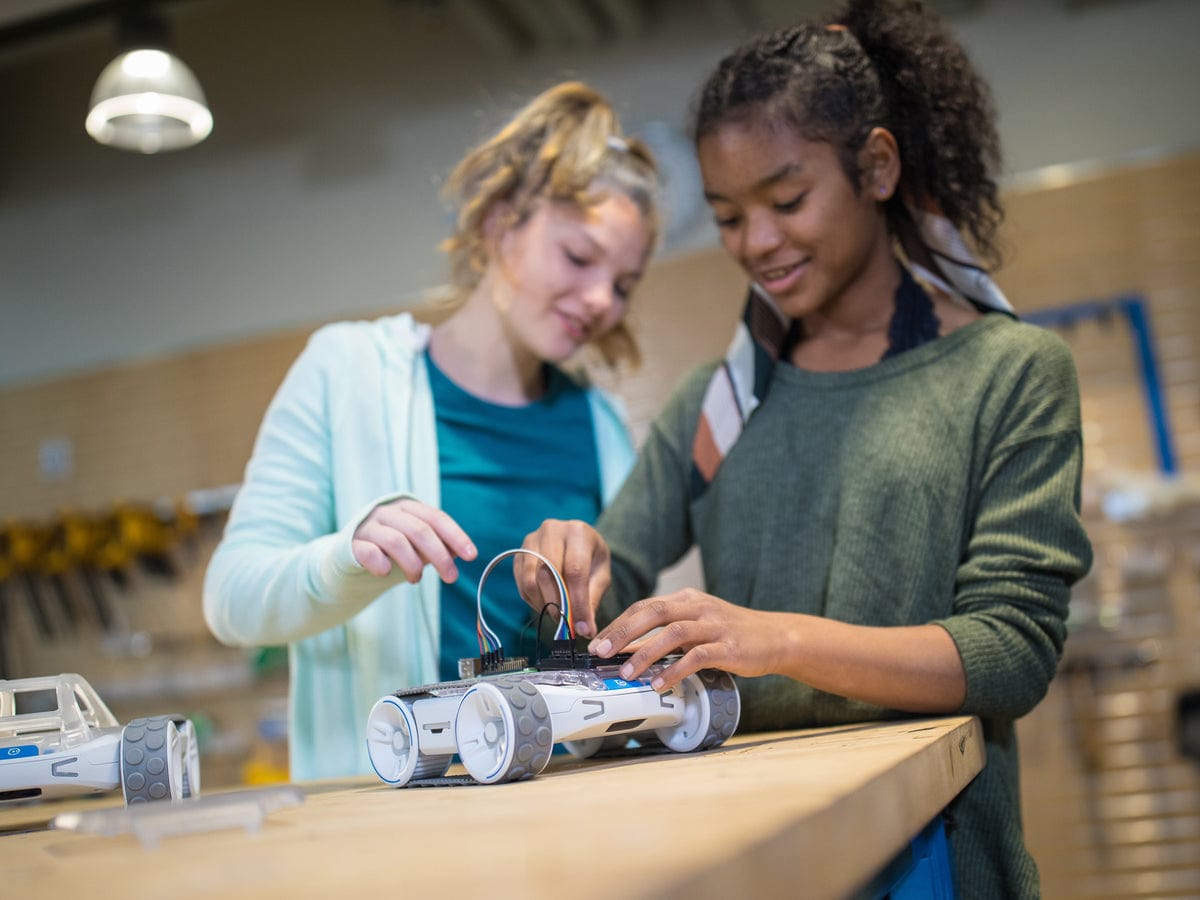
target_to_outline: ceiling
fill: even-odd
[[[0,4],[0,26],[6,26],[20,22],[45,16],[79,5],[79,0],[3,0]]]
[[[549,47],[565,45],[583,46],[634,36],[651,27],[670,10],[721,28],[752,30],[789,23],[830,7],[834,0],[375,0],[402,13],[410,11],[449,17],[457,28],[481,45],[502,53],[526,53]],[[185,6],[218,3],[229,9],[241,0],[0,0],[0,54],[27,53],[85,29],[113,28],[121,11],[152,8],[174,17]],[[966,12],[984,5],[987,0],[931,0],[931,5],[948,15]]]
[[[77,0],[0,0],[0,55],[9,56],[34,53],[90,30],[114,27],[118,10],[133,5],[127,0],[94,0],[88,3]]]

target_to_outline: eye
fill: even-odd
[[[740,216],[732,214],[726,215],[714,214],[714,222],[719,229],[726,230],[736,227],[741,221]]]
[[[632,293],[636,285],[636,281],[616,281],[613,286],[614,295],[623,301],[627,301]]]
[[[806,197],[806,192],[801,192],[800,194],[790,199],[778,202],[774,204],[775,210],[782,213],[790,213],[799,209]]]
[[[590,259],[583,255],[574,252],[567,247],[563,247],[564,254],[570,263],[577,268],[584,268],[590,265]]]

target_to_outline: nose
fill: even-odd
[[[614,285],[606,279],[597,279],[586,287],[583,293],[584,304],[589,314],[596,318],[602,318],[614,307],[616,299]]]
[[[741,255],[751,259],[766,256],[781,244],[782,234],[772,214],[765,210],[750,210],[745,213],[744,222],[740,237],[740,245]]]

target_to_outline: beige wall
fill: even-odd
[[[1085,509],[1097,557],[1092,573],[1073,592],[1071,633],[1060,672],[1045,702],[1020,723],[1026,824],[1030,843],[1041,866],[1046,897],[1200,897],[1200,765],[1178,753],[1175,717],[1178,694],[1200,688],[1200,416],[1200,154],[1162,164],[1138,166],[1054,188],[1033,189],[1009,196],[1008,238],[1014,251],[1000,281],[1021,309],[1034,309],[1070,302],[1140,295],[1149,313],[1179,474],[1170,480],[1155,478],[1157,459],[1131,335],[1122,318],[1082,323],[1064,333],[1079,368],[1085,437]],[[1113,522],[1100,509],[1116,492],[1144,503],[1148,513],[1139,519]]]
[[[1028,832],[1045,874],[1047,896],[1200,895],[1200,782],[1195,764],[1180,759],[1173,742],[1173,697],[1183,688],[1200,686],[1199,505],[1188,474],[1167,485],[1154,480],[1155,459],[1128,329],[1118,319],[1080,324],[1065,334],[1080,371],[1086,446],[1086,507],[1097,556],[1095,571],[1076,591],[1067,659],[1047,701],[1022,723]],[[97,511],[120,499],[147,501],[238,481],[264,407],[307,333],[295,331],[0,392],[0,418],[5,424],[0,452],[0,515],[45,522],[64,506]],[[1010,192],[1004,234],[1011,252],[999,281],[1021,311],[1133,293],[1143,298],[1151,315],[1179,466],[1187,474],[1200,464],[1200,153]],[[42,641],[23,611],[24,586],[6,581],[5,604],[19,612],[5,636],[25,675],[69,666],[125,686],[158,679],[163,695],[132,690],[125,710],[161,703],[206,710],[227,742],[206,763],[231,779],[253,740],[253,691],[220,689],[222,672],[249,680],[243,657],[211,645],[197,614],[199,573],[218,530],[209,528],[190,540],[181,575],[172,581],[142,575],[132,589],[116,591],[126,630],[145,632],[159,653],[139,658],[115,637],[84,623],[55,641]],[[712,251],[655,264],[636,300],[634,317],[647,354],[643,371],[618,381],[639,436],[677,378],[692,365],[723,350],[741,303],[742,278],[722,254]],[[34,479],[40,438],[68,437],[75,448],[75,473],[55,483]],[[1141,522],[1110,522],[1101,515],[1101,502],[1111,490],[1139,491],[1152,499],[1153,515]],[[165,679],[162,660],[188,665],[208,694]],[[259,693],[278,696],[276,681]]]
[[[159,5],[173,20],[172,45],[201,79],[216,116],[214,133],[196,149],[148,158],[99,146],[83,132],[83,112],[92,83],[113,52],[111,23],[102,21],[43,45],[0,49],[0,386],[54,377],[84,368],[346,318],[406,301],[444,279],[444,260],[433,250],[446,232],[437,189],[453,161],[526,97],[563,77],[582,77],[613,97],[627,127],[641,131],[652,123],[680,128],[703,76],[753,25],[787,24],[834,0],[619,1],[573,5],[654,10],[619,40],[546,41],[534,52],[505,55],[464,34],[456,10],[507,3],[292,0],[206,0]],[[996,95],[1007,173],[1020,174],[1052,165],[1200,146],[1200,118],[1191,113],[1200,81],[1200,5],[1193,0],[974,0],[941,4]],[[712,246],[714,237],[689,168],[687,140],[671,171],[681,250]]]

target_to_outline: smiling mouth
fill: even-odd
[[[770,282],[777,281],[786,278],[797,270],[803,263],[799,262],[784,266],[761,270],[760,275],[762,280]]]
[[[578,341],[583,341],[587,339],[590,329],[585,322],[567,313],[559,312],[559,315],[565,325],[566,330],[569,336]]]
[[[788,265],[777,265],[772,268],[758,270],[757,281],[765,288],[772,289],[785,290],[808,264],[809,259],[803,259],[799,262]]]

